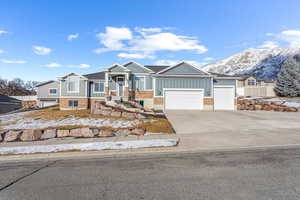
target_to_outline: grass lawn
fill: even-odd
[[[59,106],[54,106],[56,107],[51,107],[39,110],[28,114],[23,117],[37,119],[45,121],[52,120],[60,120],[71,117],[86,118],[94,118],[103,119],[107,118],[112,119],[116,119],[131,120],[126,118],[118,117],[110,117],[99,115],[92,114],[91,115],[90,110],[59,110]],[[142,122],[135,127],[141,128],[145,128],[147,132],[160,133],[158,132],[167,133],[174,133],[174,131],[171,125],[167,119],[166,118],[161,118],[151,117],[146,119],[151,119],[151,122]],[[54,127],[50,127],[46,129],[53,128],[59,128],[63,129],[80,128],[84,126],[79,126],[73,125],[75,126]],[[103,127],[103,129],[113,129],[110,127]]]

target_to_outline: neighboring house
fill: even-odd
[[[4,95],[0,94],[0,114],[9,112],[20,109],[21,107],[22,109],[22,102],[20,100]]]
[[[45,107],[55,105],[57,105],[59,101],[60,93],[60,85],[58,81],[51,80],[39,84],[35,86],[37,89],[37,103],[38,107]]]
[[[234,77],[210,74],[201,70],[193,65],[183,62],[170,66],[159,66],[141,65],[135,62],[129,62],[123,65],[115,64],[107,68],[101,72],[91,74],[81,75],[74,73],[67,74],[66,76],[59,78],[61,91],[60,96],[60,109],[64,110],[75,109],[86,109],[91,107],[97,101],[124,100],[122,101],[132,100],[139,101],[141,105],[147,108],[152,108],[157,110],[176,109],[213,110],[232,110],[236,109],[236,88],[237,78]]]
[[[276,96],[274,90],[275,85],[275,81],[271,80],[267,80],[259,79],[255,77],[251,76],[245,76],[238,80],[237,86],[237,90],[238,96],[258,96],[269,97]]]

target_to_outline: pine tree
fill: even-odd
[[[283,64],[277,78],[276,84],[274,89],[275,93],[279,96],[292,96],[292,97],[296,96],[300,96],[300,63],[296,61],[298,61],[299,56],[293,56],[295,57],[288,58]]]

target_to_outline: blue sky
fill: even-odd
[[[170,64],[182,60],[186,60],[198,65],[201,65],[219,60],[248,48],[300,47],[300,0],[253,0],[249,1],[239,0],[162,0],[126,0],[95,1],[47,0],[40,1],[2,0],[0,3],[0,78],[11,79],[17,77],[27,80],[41,81],[55,78],[70,72],[76,72],[82,74],[97,72],[114,63],[123,63],[127,61],[134,60],[142,64]]]

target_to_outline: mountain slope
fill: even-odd
[[[299,49],[283,48],[276,48],[271,50],[261,49],[248,49],[240,53],[236,54],[218,62],[204,66],[202,69],[209,72],[213,72],[218,73],[232,75],[253,75],[259,78],[268,79],[276,79],[277,75],[280,70],[282,63],[289,57],[299,53]]]

